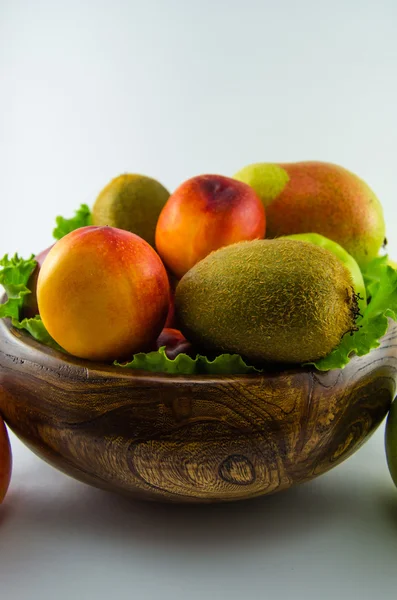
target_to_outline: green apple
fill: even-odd
[[[355,259],[341,246],[335,242],[319,234],[313,233],[304,233],[302,234],[295,234],[283,237],[290,239],[293,239],[312,243],[330,251],[345,265],[350,272],[352,279],[355,292],[359,295],[358,304],[362,315],[367,306],[366,291],[362,274],[359,266]]]

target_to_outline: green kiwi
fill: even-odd
[[[294,363],[313,361],[325,356],[338,345],[343,335],[355,329],[355,319],[358,312],[357,300],[350,272],[333,253],[312,243],[283,239],[242,242],[225,247],[212,253],[194,266],[180,281],[176,289],[175,306],[179,326],[184,335],[197,346],[206,351],[237,353],[253,361],[268,361]]]
[[[142,175],[132,174],[123,174],[112,180],[100,193],[96,200],[92,210],[92,224],[98,226],[103,226],[107,225],[121,229],[127,230],[138,235],[154,247],[156,225],[161,211],[168,199],[170,194],[158,181]]]

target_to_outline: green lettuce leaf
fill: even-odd
[[[211,360],[204,356],[198,355],[194,359],[183,353],[177,355],[175,359],[169,359],[166,354],[164,346],[157,351],[136,354],[130,362],[124,363],[114,362],[115,365],[131,369],[136,369],[154,372],[189,375],[196,374],[242,374],[255,372],[259,373],[260,371],[254,367],[246,364],[242,358],[238,355],[223,354]]]
[[[322,359],[312,363],[318,370],[325,371],[333,369],[343,368],[349,361],[352,355],[363,356],[380,345],[380,338],[386,333],[388,326],[388,317],[397,320],[397,270],[386,264],[389,257],[383,256],[373,260],[363,273],[369,302],[363,316],[358,319],[356,324],[359,329],[351,334],[346,334],[342,339],[340,344],[328,355]]]
[[[36,262],[33,255],[28,259],[23,259],[16,254],[11,259],[6,254],[0,261],[0,283],[4,288],[8,299],[2,304],[0,304],[0,318],[11,317],[9,318],[18,319],[24,300],[26,295],[31,293],[27,286],[29,278],[36,266]]]
[[[89,208],[86,204],[81,204],[80,208],[75,211],[74,217],[67,219],[61,216],[56,217],[56,226],[53,231],[53,236],[57,241],[69,233],[81,227],[87,226],[91,224],[91,212]]]
[[[212,374],[217,375],[222,374],[226,375],[233,374],[242,374],[259,373],[263,371],[251,365],[247,364],[239,354],[222,354],[211,360],[204,356],[199,355],[196,357],[197,365],[197,373],[202,374]]]
[[[130,362],[124,363],[114,362],[115,365],[131,369],[135,369],[156,372],[176,374],[184,374],[189,375],[196,372],[196,367],[195,360],[183,353],[178,355],[174,360],[170,360],[165,353],[165,347],[161,347],[158,351],[154,351],[147,353],[139,353],[135,354]]]
[[[388,256],[386,255],[375,258],[362,273],[367,293],[373,284],[379,282],[381,277],[384,272],[384,267],[388,265]]]
[[[4,287],[7,297],[6,301],[0,305],[0,318],[11,318],[13,326],[19,329],[25,329],[38,341],[58,350],[63,350],[53,339],[48,332],[39,316],[32,318],[20,320],[21,313],[25,296],[31,293],[28,287],[29,279],[37,264],[32,255],[29,259],[24,259],[16,255],[10,259],[6,254],[0,261],[0,284]]]
[[[65,350],[58,345],[55,341],[50,335],[46,329],[39,315],[38,315],[33,318],[26,318],[21,321],[17,319],[12,319],[12,325],[19,329],[24,329],[28,331],[33,338],[42,343],[58,351],[65,352]]]

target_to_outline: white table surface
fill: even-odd
[[[206,172],[230,174],[249,162],[315,159],[342,164],[365,178],[384,204],[391,254],[397,257],[397,182],[396,171],[397,99],[396,67],[397,63],[397,5],[394,0],[272,1],[183,0],[107,1],[0,0],[0,254],[37,252],[50,244],[55,214],[70,215],[81,202],[92,204],[98,191],[114,176],[125,171],[144,173],[157,178],[172,190],[187,177]],[[9,494],[0,509],[0,600],[101,600],[106,598],[233,599],[279,598],[283,599],[395,598],[397,586],[397,492],[388,473],[383,446],[384,422],[373,437],[349,460],[313,482],[273,496],[235,504],[207,506],[172,506],[129,501],[76,482],[46,465],[11,435],[15,467]]]

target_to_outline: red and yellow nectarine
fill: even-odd
[[[57,343],[70,353],[81,358],[106,361],[131,357],[136,352],[145,351],[150,348],[163,328],[169,307],[169,284],[167,274],[160,258],[150,245],[141,238],[130,232],[110,227],[98,227],[88,226],[73,231],[56,243],[47,255],[40,270],[37,287],[37,296],[40,315],[47,330]]]
[[[160,214],[156,230],[156,247],[166,266],[179,278],[198,262],[214,250],[236,242],[265,237],[265,212],[262,202],[253,189],[246,184],[230,178],[218,175],[201,175],[185,181],[170,197]]]

